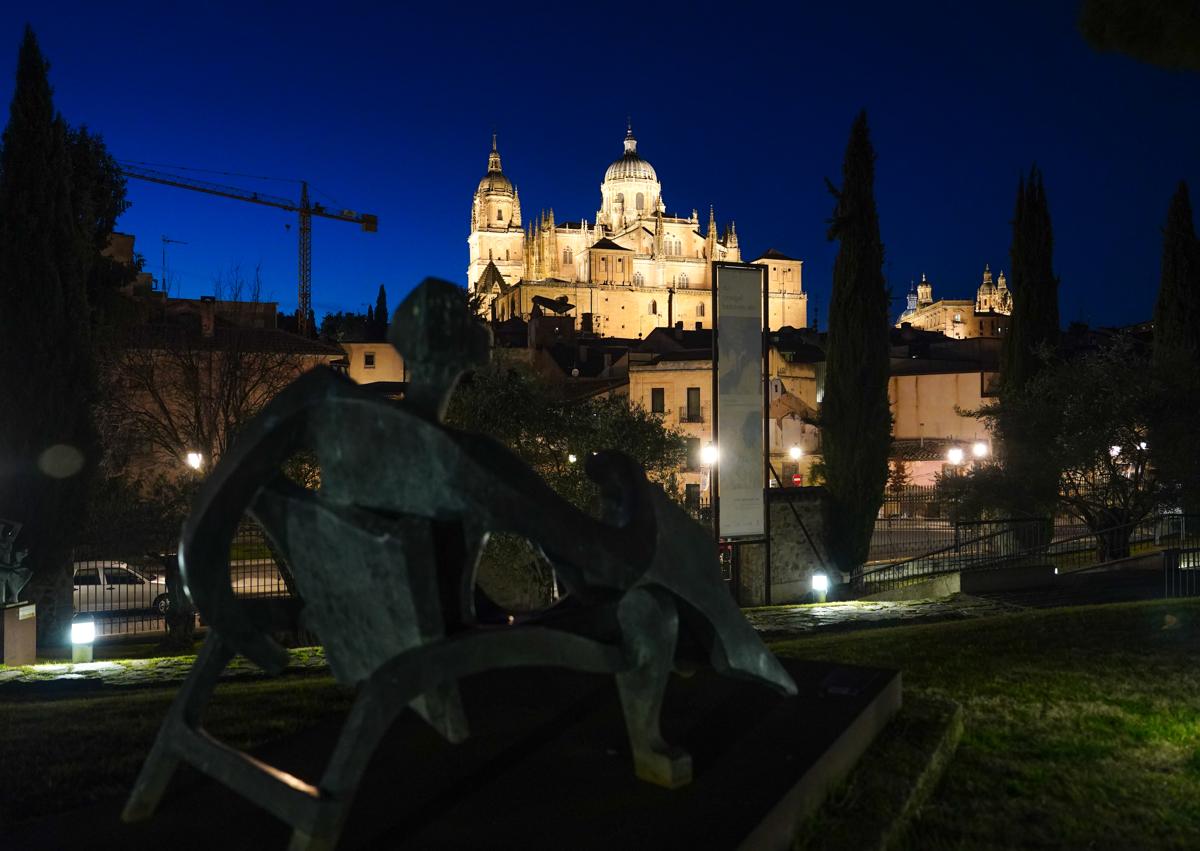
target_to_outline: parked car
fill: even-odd
[[[106,612],[145,609],[150,609],[160,614],[165,614],[169,604],[165,579],[144,574],[122,561],[105,560],[78,562],[74,564],[73,604],[76,612]]]

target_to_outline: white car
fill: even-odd
[[[165,614],[169,604],[165,579],[143,574],[121,561],[85,561],[74,563],[73,603],[76,612],[105,612],[140,609],[151,609],[160,614]]]

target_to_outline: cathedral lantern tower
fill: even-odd
[[[608,167],[601,187],[602,207],[597,213],[597,223],[613,231],[619,231],[641,219],[652,220],[657,212],[666,210],[661,197],[661,187],[653,166],[637,153],[637,141],[628,125],[625,138],[623,155]]]
[[[468,288],[473,292],[490,264],[494,265],[507,286],[520,280],[523,262],[523,237],[519,191],[503,172],[495,135],[493,135],[486,173],[480,181],[472,199],[471,216],[471,230],[469,238],[470,258],[467,274]],[[496,275],[488,275],[486,279],[495,283]]]

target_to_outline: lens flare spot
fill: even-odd
[[[65,479],[77,475],[83,468],[85,460],[83,453],[76,447],[65,444],[56,444],[43,451],[38,460],[38,466],[42,473],[52,478],[59,479]]]

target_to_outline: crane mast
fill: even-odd
[[[302,335],[308,332],[308,317],[311,306],[311,250],[312,220],[314,216],[359,224],[364,232],[376,232],[378,223],[377,215],[356,212],[351,210],[333,210],[319,203],[310,203],[307,181],[300,181],[300,200],[296,201],[238,187],[168,173],[137,163],[118,163],[121,174],[131,178],[276,208],[299,213],[298,329]]]

